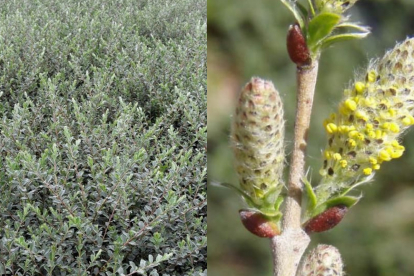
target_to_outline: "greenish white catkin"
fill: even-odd
[[[329,245],[319,245],[314,249],[312,250],[305,256],[301,266],[298,271],[297,276],[341,276],[345,275],[343,271],[343,263],[338,249],[333,246]]]
[[[331,12],[342,13],[354,5],[357,0],[316,0],[316,5],[319,9],[329,11]]]
[[[317,8],[318,6],[319,10],[324,10],[332,12],[341,13],[345,12],[348,9],[354,5],[357,0],[317,0],[315,1]]]
[[[255,77],[250,82],[246,84],[240,93],[233,120],[231,137],[235,156],[235,163],[241,189],[250,196],[253,201],[259,202],[271,193],[273,197],[278,195],[283,186],[282,176],[283,172],[284,154],[284,134],[285,134],[282,102],[278,92],[275,88],[272,82]]]
[[[329,119],[325,120],[324,124],[328,137],[328,144],[323,154],[324,161],[320,172],[323,177],[322,182],[318,189],[319,197],[326,197],[337,190],[348,187],[356,182],[371,177],[375,171],[380,169],[382,163],[401,157],[405,149],[400,143],[401,136],[414,122],[414,39],[410,38],[397,45],[382,58],[371,63],[365,72],[357,76],[351,86],[344,91],[344,98],[340,104],[337,112],[330,115]]]

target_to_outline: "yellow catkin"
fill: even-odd
[[[332,185],[342,186],[347,185],[362,177],[371,175],[380,168],[381,163],[401,157],[405,149],[398,141],[400,137],[408,127],[414,124],[414,38],[409,38],[385,54],[383,58],[371,63],[364,74],[357,76],[352,85],[344,90],[344,97],[339,106],[337,112],[330,116],[329,123],[325,125],[329,143],[324,152],[332,153],[329,157],[324,155],[324,164],[320,171],[323,178],[322,183],[337,183]]]

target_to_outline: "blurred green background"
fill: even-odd
[[[294,64],[289,61],[285,44],[286,30],[294,18],[278,0],[208,0],[208,177],[210,182],[214,180],[238,184],[233,169],[232,153],[228,144],[230,117],[237,92],[253,75],[272,80],[284,99],[286,126],[286,153],[289,161],[292,142],[293,119],[295,110],[295,93],[296,81]],[[338,227],[326,233],[314,234],[309,248],[313,248],[318,243],[332,244],[339,249],[345,262],[347,275],[358,276],[369,276],[414,275],[414,131],[410,130],[405,136],[404,141],[406,148],[405,156],[384,165],[375,177],[375,181],[362,188],[363,199],[348,214]],[[343,90],[357,71],[363,69],[369,59],[379,57],[397,42],[414,35],[414,0],[361,0],[347,12],[352,15],[352,20],[372,27],[372,34],[362,41],[344,42],[329,49],[322,54],[309,138],[308,157],[307,161],[313,172],[312,183],[318,183],[319,177],[318,172],[321,165],[320,154],[327,140],[321,122],[336,108]],[[209,197],[208,204],[208,267],[210,276],[220,276],[271,275],[272,263],[268,240],[255,237],[244,229],[238,217],[238,210],[245,207],[239,197],[229,190],[209,185],[208,190]]]

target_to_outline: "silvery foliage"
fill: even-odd
[[[207,275],[206,264],[206,127],[206,1],[199,0],[161,1],[101,0],[92,2],[39,0],[25,1],[7,1],[0,6],[0,253],[0,275]]]

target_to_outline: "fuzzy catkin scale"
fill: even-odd
[[[328,144],[323,154],[324,161],[320,172],[323,177],[322,183],[329,183],[329,189],[333,190],[347,187],[356,181],[372,175],[375,171],[380,169],[382,163],[402,156],[404,149],[399,140],[403,132],[414,123],[414,39],[407,39],[385,54],[382,59],[372,62],[364,74],[358,76],[352,86],[344,91],[344,98],[339,105],[338,112],[334,113],[323,123],[328,136]]]
[[[231,137],[235,156],[235,163],[241,189],[253,199],[263,199],[270,191],[278,193],[283,187],[282,179],[284,156],[284,147],[283,143],[284,137],[283,105],[278,92],[270,81],[266,81],[259,78],[252,78],[250,82],[245,85],[240,94],[233,120]]]
[[[298,274],[300,276],[343,276],[343,263],[338,249],[333,246],[329,245],[318,245],[315,249],[311,250],[306,256],[303,261]]]

